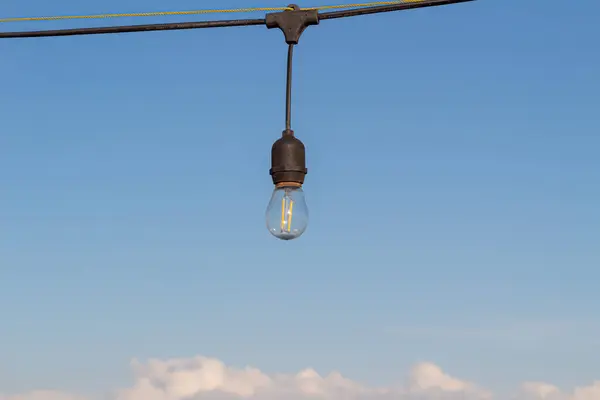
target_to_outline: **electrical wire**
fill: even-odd
[[[169,23],[140,25],[118,26],[86,28],[80,28],[52,30],[13,32],[0,32],[0,39],[19,38],[52,37],[67,36],[90,35],[141,32],[161,31],[182,30],[210,28],[235,27],[265,25],[265,19],[243,19],[241,20],[232,20],[204,21],[180,23]]]
[[[288,44],[287,69],[286,92],[286,116],[285,120],[286,126],[286,131],[291,131],[292,93],[292,74],[293,58],[294,44]]]
[[[319,20],[326,20],[365,15],[412,9],[446,5],[474,1],[476,0],[406,0],[401,2],[396,2],[392,4],[367,7],[323,13],[319,13]]]
[[[77,28],[53,30],[6,32],[0,32],[0,39],[66,36],[138,32],[177,30],[209,28],[246,26],[261,25],[266,24],[266,19],[244,19],[189,22],[120,26],[85,28]],[[313,7],[312,10],[352,7],[353,5],[360,7],[344,10],[319,13],[319,20],[324,20],[396,11],[466,2],[475,0],[402,0],[400,1],[392,1],[350,4],[335,6],[327,6]],[[204,10],[204,13],[213,12],[223,12],[223,10]],[[35,17],[39,18],[59,18],[67,19],[71,17]],[[276,10],[293,10],[286,6]],[[236,10],[256,10],[260,8],[248,8]],[[104,14],[108,15],[123,15],[121,14]],[[232,9],[227,12],[236,12]]]
[[[286,11],[292,11],[293,9],[289,7],[253,7],[249,8],[221,9],[192,10],[188,11],[166,11],[150,12],[128,13],[112,13],[89,15],[73,15],[57,16],[0,18],[0,23],[20,22],[49,21],[91,19],[106,19],[130,17],[142,17],[175,16],[198,15],[206,14],[233,13],[267,12]],[[306,10],[326,10],[356,8],[360,8],[377,6],[394,5],[406,3],[419,3],[426,0],[396,0],[394,1],[380,1],[361,3],[355,3],[336,5],[328,5],[302,8]]]
[[[199,15],[204,14],[231,13],[269,12],[293,10],[288,7],[256,7],[252,8],[224,9],[216,9],[181,11],[167,11],[151,12],[129,13],[113,13],[89,15],[72,15],[60,16],[36,17],[0,18],[0,23],[15,22],[40,21],[76,20],[79,19],[103,19],[129,17],[146,17],[169,16]]]
[[[402,4],[409,3],[417,3],[425,1],[423,0],[397,0],[393,1],[379,1],[363,3],[355,3],[336,5],[328,5],[313,7],[302,8],[308,10],[320,10],[318,11],[327,10],[338,9],[359,8],[379,6],[392,5]]]

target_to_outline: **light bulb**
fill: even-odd
[[[307,228],[308,220],[308,210],[304,193],[301,186],[281,186],[274,189],[271,199],[267,208],[266,215],[267,228],[272,235],[283,240],[290,240],[295,239],[301,236]]]

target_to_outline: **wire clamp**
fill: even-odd
[[[308,26],[319,24],[319,17],[318,10],[314,9],[308,10],[303,10],[298,6],[293,4],[288,6],[293,10],[291,10],[275,13],[266,14],[266,25],[268,29],[279,28],[284,33],[287,44],[294,45],[298,44],[300,36]]]

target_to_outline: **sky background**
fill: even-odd
[[[304,236],[293,242],[279,242],[266,231],[264,213],[271,194],[270,147],[283,130],[286,46],[281,33],[258,27],[136,34],[0,41],[0,182],[0,391],[11,393],[49,387],[94,394],[129,383],[131,358],[213,356],[233,365],[253,364],[268,372],[296,371],[309,366],[324,373],[336,368],[351,378],[374,385],[393,383],[417,362],[432,361],[458,375],[503,392],[526,380],[548,381],[567,388],[600,379],[600,293],[600,123],[600,54],[597,50],[599,3],[593,2],[482,0],[472,3],[324,22],[306,31],[296,52],[293,127],[307,148],[306,193],[311,222]],[[139,0],[73,1],[3,0],[0,15],[8,17],[286,5],[272,0],[191,1]],[[199,17],[1,24],[2,31],[204,19]],[[302,6],[330,4],[316,1]]]

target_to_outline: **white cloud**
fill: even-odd
[[[321,377],[314,369],[305,369],[294,375],[268,375],[255,368],[249,367],[242,369],[228,367],[218,360],[202,357],[191,359],[179,359],[163,361],[152,360],[145,364],[134,362],[133,367],[137,383],[131,388],[119,391],[116,395],[116,400],[185,400],[189,399],[208,400],[227,398],[235,399],[270,400],[280,399],[301,400],[315,399],[332,400],[360,400],[364,399],[375,400],[402,399],[411,400],[432,399],[449,400],[453,399],[486,400],[490,398],[489,394],[473,385],[454,378],[446,374],[436,365],[425,363],[417,365],[413,370],[405,387],[389,388],[375,388],[366,386],[343,377],[338,371]]]
[[[522,397],[518,400],[600,400],[600,381],[596,381],[590,386],[577,388],[571,393],[564,393],[557,387],[548,383],[538,382],[528,382],[522,385],[521,395]]]
[[[559,388],[553,385],[541,382],[527,382],[522,385],[522,393],[523,397],[534,399],[552,400],[564,398]]]
[[[404,385],[377,388],[364,385],[346,378],[334,371],[323,377],[312,369],[306,369],[294,374],[266,374],[254,367],[238,368],[228,366],[215,358],[197,357],[189,359],[151,360],[145,363],[134,361],[132,367],[135,379],[132,387],[117,390],[108,397],[112,400],[333,400],[503,400],[495,398],[491,393],[472,383],[451,376],[433,363],[420,363],[413,368]],[[565,393],[553,385],[539,382],[529,382],[522,385],[517,400],[600,400],[600,381],[588,387],[578,388],[571,393]],[[52,391],[39,391],[24,394],[0,396],[0,400],[91,400],[75,395]]]

